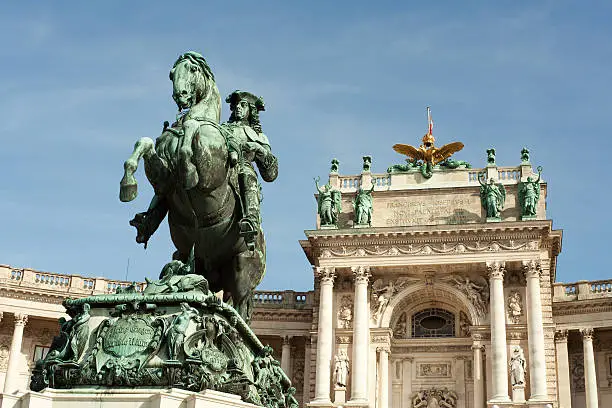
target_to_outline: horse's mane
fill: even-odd
[[[174,71],[177,65],[186,60],[192,64],[200,68],[200,75],[196,75],[196,89],[198,102],[205,100],[211,102],[216,111],[216,121],[219,122],[221,113],[221,97],[215,81],[214,75],[211,70],[204,57],[200,54],[194,51],[189,51],[179,56],[169,74],[170,80],[173,80]]]

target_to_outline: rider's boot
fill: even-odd
[[[244,207],[244,212],[243,217],[239,222],[240,234],[243,238],[248,249],[252,251],[255,247],[256,238],[259,232],[260,223],[259,186],[256,178],[247,176],[243,179],[245,183],[243,191]]]

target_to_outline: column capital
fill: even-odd
[[[388,354],[390,353],[390,348],[387,346],[380,346],[376,348],[377,352],[381,353],[384,352]]]
[[[592,328],[581,328],[580,331],[583,337],[583,340],[592,340],[594,335],[594,329]]]
[[[28,315],[18,313],[20,314],[15,314],[14,318],[15,320],[15,325],[18,326],[18,325],[25,326],[28,320]]]
[[[522,263],[523,272],[528,280],[530,278],[535,278],[539,279],[541,274],[541,266],[539,260],[532,259],[530,260],[523,260]]]
[[[354,280],[356,284],[362,283],[367,284],[371,276],[370,271],[370,267],[368,266],[353,266],[355,267],[351,267],[351,269],[353,273]]]
[[[489,277],[489,279],[494,280],[494,279],[503,280],[504,272],[505,274],[505,262],[503,261],[487,261],[486,264],[487,270]]]
[[[555,333],[554,338],[556,343],[558,343],[567,342],[568,334],[568,330],[556,330]]]
[[[286,335],[282,336],[281,335],[282,341],[282,345],[290,345],[290,343],[292,336]]]
[[[322,284],[332,284],[333,286],[333,282],[336,276],[335,269],[334,267],[315,267],[315,274]]]
[[[414,361],[414,357],[406,357],[401,359],[403,360],[401,361],[406,361],[410,363],[412,363]]]

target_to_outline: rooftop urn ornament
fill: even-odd
[[[435,139],[433,135],[433,120],[431,116],[431,112],[430,107],[427,107],[428,131],[423,137],[421,146],[418,149],[410,145],[402,144],[394,144],[393,149],[397,152],[406,155],[415,162],[422,161],[420,168],[422,176],[426,178],[431,178],[433,174],[433,170],[434,166],[446,161],[450,156],[464,148],[463,142],[453,142],[445,145],[439,148],[435,147]]]
[[[522,164],[528,164],[530,160],[530,154],[529,150],[525,147],[523,147],[523,148],[521,151],[521,160]]]
[[[486,150],[487,156],[487,166],[495,166],[496,164],[496,152],[494,148],[491,148]]]
[[[339,165],[340,163],[338,159],[334,158],[333,158],[331,162],[330,173],[333,174],[338,174],[339,169]]]
[[[367,156],[367,155],[362,157],[363,162],[362,169],[363,169],[362,172],[371,172],[371,166],[372,160],[371,156]]]

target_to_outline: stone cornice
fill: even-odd
[[[439,225],[423,227],[398,227],[359,229],[325,230],[304,231],[309,239],[300,243],[312,263],[317,263],[317,258],[325,258],[359,256],[430,255],[515,251],[537,251],[547,248],[553,257],[557,255],[560,248],[561,231],[551,231],[552,221],[534,221],[530,222],[515,222],[499,223],[494,226],[487,224]]]
[[[512,237],[516,237],[518,233],[528,234],[533,237],[540,238],[544,235],[560,236],[561,231],[552,229],[552,220],[536,220],[532,221],[515,221],[495,223],[445,224],[415,226],[358,228],[336,229],[305,230],[309,242],[326,239],[340,240],[345,239],[351,240],[373,238],[378,242],[383,238],[393,239],[398,238],[410,238],[430,236],[443,236],[449,238],[454,235],[476,234],[481,237],[491,233],[496,237],[508,234]]]
[[[552,309],[553,307],[553,316],[557,316],[578,315],[588,313],[593,313],[612,312],[612,298],[604,298],[600,299],[575,300],[567,301],[559,301],[553,302]]]

